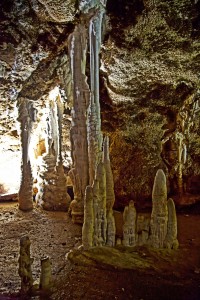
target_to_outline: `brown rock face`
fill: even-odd
[[[190,204],[200,200],[200,140],[199,107],[200,95],[199,91],[200,51],[200,2],[187,0],[174,1],[158,0],[124,0],[92,1],[86,4],[82,1],[69,0],[65,1],[28,0],[12,1],[2,0],[0,4],[0,110],[0,148],[1,152],[11,151],[20,154],[20,134],[17,130],[16,102],[20,98],[33,102],[38,112],[37,119],[40,118],[41,101],[53,87],[59,86],[64,106],[64,114],[62,122],[63,134],[63,157],[68,157],[66,153],[69,149],[69,121],[72,104],[70,103],[73,93],[70,89],[71,78],[70,71],[69,35],[78,27],[91,23],[94,12],[95,3],[107,6],[100,51],[100,88],[101,121],[103,130],[110,138],[110,157],[114,180],[116,198],[115,207],[123,208],[132,198],[137,206],[149,205],[156,170],[160,168],[164,170],[167,178],[168,192],[173,198],[176,204]],[[83,88],[82,93],[87,93],[87,85],[93,93],[95,102],[98,73],[90,73],[86,67],[81,85]],[[95,51],[98,45],[93,43],[91,48],[84,53],[87,67],[89,63],[89,53],[94,51],[95,58],[94,65],[98,61],[99,55]],[[72,144],[72,153],[76,155],[76,146]],[[86,123],[83,131],[87,130]]]

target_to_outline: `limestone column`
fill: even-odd
[[[90,91],[87,82],[86,83],[87,78],[85,74],[86,68],[87,39],[87,29],[83,24],[78,24],[73,33],[69,36],[69,52],[70,56],[72,80],[73,100],[72,117],[71,140],[73,167],[69,174],[71,178],[74,185],[74,199],[71,204],[71,213],[75,223],[76,219],[80,222],[81,217],[83,223],[83,205],[86,187],[89,183],[88,158],[87,129],[87,111],[89,103]]]
[[[19,192],[19,209],[26,211],[33,209],[33,201],[32,188],[33,182],[31,166],[29,154],[29,147],[33,123],[36,119],[35,115],[36,111],[33,105],[33,102],[28,99],[20,98],[18,100],[18,121],[20,122],[21,136],[22,159],[21,168],[21,180]]]
[[[38,192],[36,196],[36,200],[38,205],[47,210],[66,211],[69,206],[70,198],[67,192],[66,179],[62,163],[61,148],[61,138],[62,132],[61,128],[62,116],[62,110],[59,93],[55,99],[49,99],[48,107],[49,111],[47,115],[46,122],[46,145],[47,153],[43,154],[38,176],[37,180],[38,182]]]

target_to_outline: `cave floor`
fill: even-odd
[[[0,300],[17,299],[22,299],[17,294],[20,287],[20,283],[18,272],[19,241],[21,236],[28,234],[31,241],[31,254],[34,259],[32,268],[34,280],[38,279],[40,275],[40,258],[47,255],[51,258],[52,264],[52,271],[55,282],[55,287],[54,292],[50,299],[62,300],[69,299],[75,300],[84,299],[108,299],[161,300],[166,299],[171,300],[193,300],[200,299],[200,215],[186,214],[178,214],[178,237],[180,244],[180,248],[172,254],[170,263],[169,253],[165,261],[159,259],[159,257],[154,257],[155,266],[153,268],[133,270],[123,269],[118,269],[108,265],[102,265],[98,262],[86,264],[79,262],[73,263],[65,260],[65,255],[72,249],[77,248],[81,243],[81,226],[72,224],[71,220],[67,214],[63,212],[48,212],[35,208],[33,211],[24,213],[19,210],[17,203],[0,203]],[[35,296],[30,299],[42,299],[38,296]],[[158,267],[159,271],[155,271]]]

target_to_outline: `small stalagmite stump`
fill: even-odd
[[[136,246],[136,211],[133,200],[132,199],[129,203],[129,206],[126,206],[124,210],[123,217],[124,222],[123,229],[123,245],[126,246]]]
[[[43,257],[41,260],[41,268],[40,285],[40,290],[45,292],[49,292],[51,288],[52,284],[51,266],[51,263],[49,257],[47,256],[48,257]]]
[[[20,256],[18,261],[19,263],[19,267],[18,271],[19,275],[21,278],[21,293],[24,294],[31,293],[33,286],[33,282],[31,266],[33,262],[33,260],[30,256],[30,244],[31,244],[30,240],[28,236],[23,236],[20,240]]]

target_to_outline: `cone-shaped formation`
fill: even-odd
[[[177,238],[177,221],[175,205],[173,199],[169,198],[168,203],[167,201],[168,213],[168,218],[167,229],[167,233],[164,244],[166,248],[173,249],[177,249],[179,245]]]
[[[123,245],[126,246],[135,246],[136,244],[136,210],[134,206],[134,202],[132,200],[129,202],[129,206],[126,206],[124,210],[123,217],[124,224],[123,225]]]
[[[113,214],[112,206],[109,204],[109,211],[107,208],[107,190],[110,189],[106,186],[111,183],[111,178],[106,172],[106,168],[104,162],[100,162],[97,167],[95,179],[92,187],[88,186],[86,190],[85,207],[84,219],[83,230],[83,234],[82,238],[84,249],[93,246],[104,246],[102,245],[115,246],[115,233],[116,231],[115,226],[115,222]],[[93,233],[92,238],[92,242],[91,239],[91,233]],[[91,222],[91,217],[94,219]],[[111,185],[113,188],[113,181]],[[88,241],[88,236],[89,238],[90,244]],[[107,177],[109,179],[107,182]]]
[[[156,174],[153,187],[152,198],[152,202],[151,227],[151,235],[150,237],[151,241],[151,245],[156,248],[161,248],[164,246],[164,242],[167,232],[168,211],[167,206],[167,193],[166,178],[164,173],[163,170],[159,169]]]
[[[33,260],[30,256],[30,244],[31,244],[28,236],[23,236],[20,240],[20,256],[18,261],[19,263],[19,268],[18,272],[20,277],[21,277],[21,293],[24,294],[30,293],[33,287],[33,283],[32,272],[31,267]]]
[[[19,208],[24,211],[27,211],[33,209],[33,203],[32,188],[33,182],[32,173],[29,154],[29,148],[33,123],[36,118],[36,111],[33,105],[33,102],[27,99],[19,98],[18,103],[18,121],[20,122],[21,132],[22,155],[22,159],[21,168],[22,171],[21,176],[21,180],[19,194]]]

